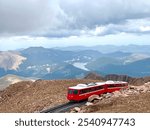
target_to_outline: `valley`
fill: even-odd
[[[111,48],[115,46],[109,46],[93,47],[83,47],[80,49],[78,47],[70,48],[50,48],[36,47],[32,47],[18,51],[5,51],[0,53],[0,78],[8,74],[13,74],[18,76],[27,77],[34,77],[38,79],[71,79],[75,78],[79,79],[82,78],[90,72],[95,72],[104,76],[110,74],[123,74],[128,75],[134,77],[138,77],[149,76],[150,74],[149,66],[150,62],[150,53],[144,51],[150,46],[145,47],[144,45],[142,49],[138,49],[142,46],[127,45],[129,46],[116,46],[115,50]],[[136,48],[133,50],[129,49],[131,48]],[[104,52],[102,49],[105,49],[105,54]],[[123,47],[125,48],[123,51]],[[79,50],[75,49],[78,48]]]

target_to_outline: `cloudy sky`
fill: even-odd
[[[150,34],[150,0],[0,0],[0,50],[16,49],[21,48],[32,46],[43,46],[47,47],[62,46],[85,45],[88,46],[106,44],[122,45],[133,44],[150,44],[149,40]]]

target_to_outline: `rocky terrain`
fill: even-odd
[[[6,75],[2,77],[0,77],[0,90],[2,90],[9,86],[10,85],[18,82],[25,81],[33,81],[36,79],[28,78],[23,77],[10,74],[9,74],[7,75]]]
[[[17,70],[18,69],[20,64],[22,64],[22,62],[26,60],[26,58],[22,56],[17,52],[13,51],[8,51],[4,52],[0,52],[0,68],[4,68],[5,72],[7,70]]]
[[[101,80],[108,81],[106,80],[121,81],[125,81],[129,83],[131,85],[139,86],[144,84],[145,83],[150,82],[150,76],[136,78],[128,76],[129,75],[123,75],[111,74],[104,76],[99,75],[96,73],[90,73],[84,77],[84,79],[88,79]]]
[[[141,113],[145,113],[145,112],[149,113],[150,111],[150,82],[148,82],[141,86],[132,86],[130,85],[128,89],[124,89],[119,91],[116,91],[112,93],[102,94],[101,96],[95,95],[90,96],[88,99],[88,101],[85,106],[73,108],[70,112],[73,113],[77,113],[75,112],[82,113],[100,112],[107,113],[115,112],[119,112],[137,113],[135,112]]]
[[[79,84],[79,83],[83,83],[96,82],[96,80],[38,80],[34,82],[30,81],[24,81],[17,83],[11,85],[4,90],[2,91],[0,91],[0,112],[38,112],[44,109],[58,105],[69,101],[66,98],[67,93],[67,89],[69,86],[73,86]]]
[[[95,80],[91,79],[83,79],[79,80],[75,79],[69,80],[36,80],[35,82],[31,81],[24,81],[17,83],[11,85],[2,91],[0,91],[0,112],[39,112],[48,108],[49,108],[68,102],[66,98],[67,93],[67,89],[69,86],[73,86],[78,84],[81,83],[88,83],[92,82],[103,81],[102,80],[95,78]],[[145,84],[136,86],[137,85],[129,85],[129,88],[111,93],[104,94],[100,96],[96,95],[93,96],[89,98],[85,106],[83,106],[80,108],[75,108],[70,111],[71,112],[150,112],[150,82],[145,82],[143,83]]]

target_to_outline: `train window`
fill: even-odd
[[[83,94],[84,92],[84,90],[80,90],[80,94]]]
[[[73,93],[73,94],[77,95],[78,94],[78,90],[74,90]]]
[[[95,91],[95,87],[94,87],[90,89],[92,90],[90,91]]]
[[[69,90],[68,93],[68,94],[72,94],[73,92],[73,90]]]
[[[124,84],[119,84],[118,87],[124,87]]]
[[[79,92],[79,94],[82,94],[83,93],[81,89]]]
[[[80,90],[80,94],[86,93],[92,91],[89,89],[82,89],[84,90]]]
[[[91,92],[92,91],[89,87],[89,89],[87,89],[87,92]]]
[[[123,87],[127,85],[125,84],[123,84]]]
[[[99,90],[99,87],[96,87],[95,90]]]
[[[99,89],[103,89],[103,86],[99,86]]]
[[[84,94],[85,92],[85,90],[80,90],[80,94]]]
[[[116,87],[114,85],[110,85],[107,87],[111,88]]]
[[[85,88],[84,93],[86,93],[90,90],[86,89]]]

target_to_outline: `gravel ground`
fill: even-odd
[[[82,110],[87,113],[92,113],[90,112],[99,113],[113,113],[111,112],[116,113],[150,113],[150,92],[146,92],[148,93],[143,93],[136,95],[132,95],[127,97],[123,97],[108,99],[102,100],[104,101],[99,101],[99,102],[91,106],[86,106],[82,107]]]
[[[69,86],[73,86],[78,84],[81,83],[85,83],[96,82],[96,80],[38,80],[34,82],[30,81],[25,81],[14,84],[9,86],[9,87],[2,91],[0,91],[0,112],[6,113],[13,112],[13,113],[38,112],[45,109],[68,102],[67,98],[66,100],[67,89]],[[101,101],[97,103],[92,106],[85,106],[81,108],[86,112],[150,112],[150,92],[146,92],[148,93],[142,93],[137,95],[133,95],[126,97],[122,97],[104,100],[103,102]]]
[[[45,109],[68,102],[68,101],[66,98],[67,93],[67,89],[69,86],[73,86],[79,84],[79,83],[83,83],[96,82],[96,80],[38,80],[34,82],[30,81],[25,81],[21,82],[11,85],[3,91],[0,92],[0,112],[38,112],[44,109]]]

